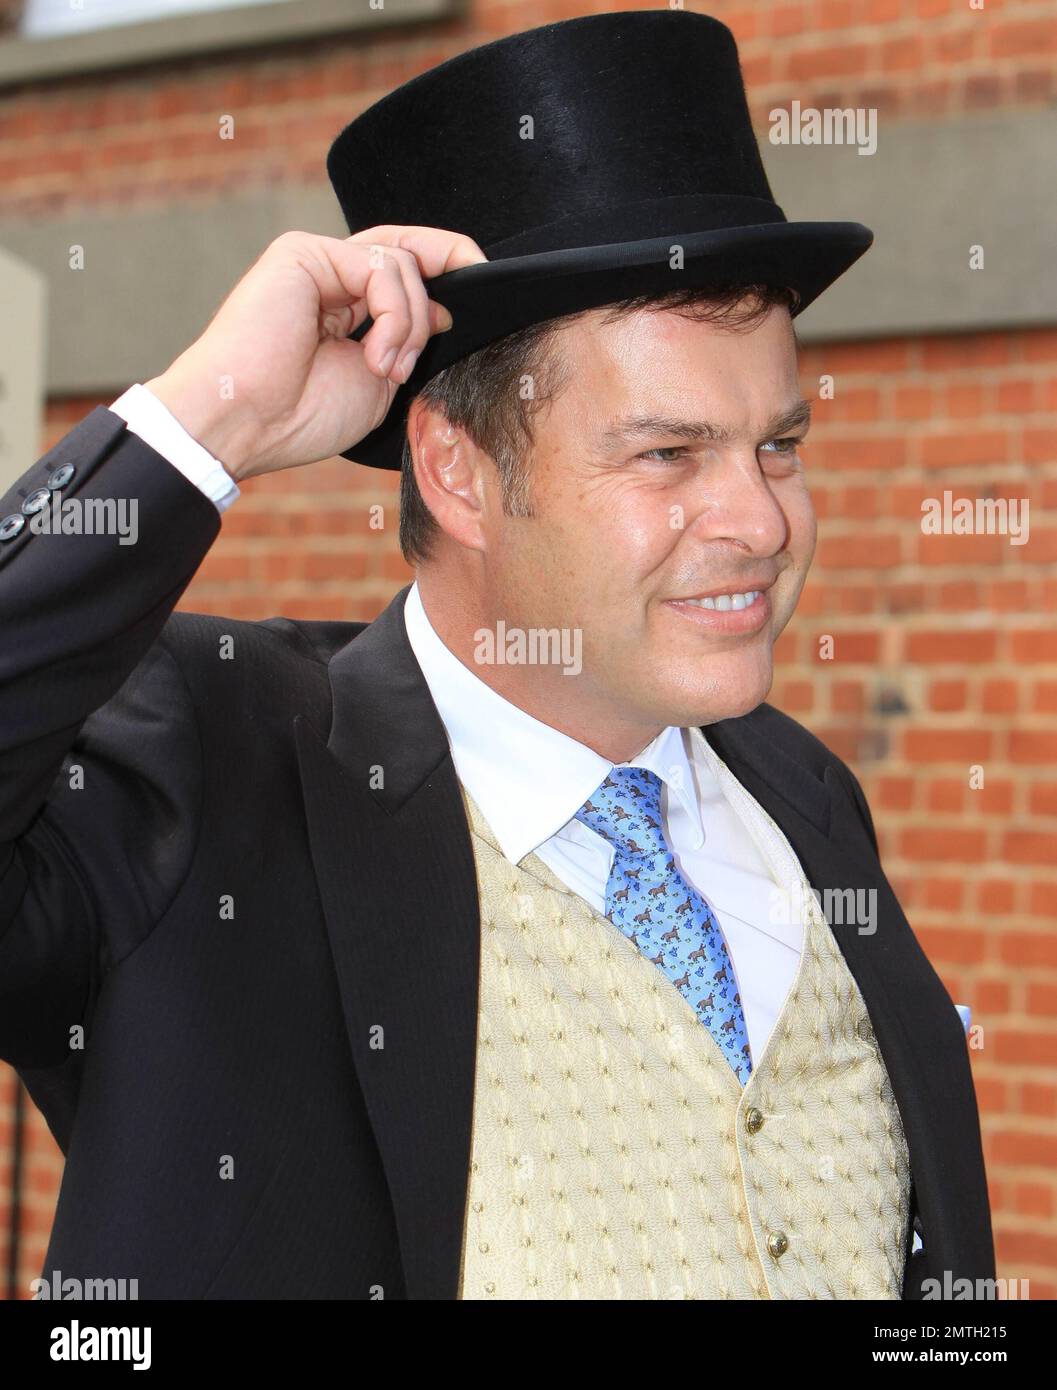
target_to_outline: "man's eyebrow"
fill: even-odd
[[[637,437],[667,436],[680,438],[694,442],[704,440],[717,443],[731,443],[737,434],[708,421],[696,421],[658,415],[640,415],[619,419],[601,435],[602,446],[613,446]],[[811,403],[802,399],[781,410],[766,423],[761,436],[764,440],[779,437],[788,432],[808,427],[811,419]]]

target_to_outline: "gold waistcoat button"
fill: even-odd
[[[751,1134],[757,1133],[762,1127],[764,1123],[764,1115],[758,1108],[752,1107],[745,1113],[745,1124],[747,1131]]]
[[[771,1234],[768,1239],[767,1246],[769,1252],[773,1258],[778,1259],[786,1252],[789,1246],[789,1242],[787,1237],[784,1232],[779,1231]]]
[[[857,1034],[862,1041],[869,1043],[874,1041],[874,1033],[869,1018],[865,1016],[859,1020],[857,1027]]]

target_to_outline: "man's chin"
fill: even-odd
[[[662,722],[679,727],[698,727],[745,715],[757,708],[768,697],[773,681],[769,677],[758,681],[747,681],[729,689],[725,688],[718,691],[714,688],[702,693],[699,699],[687,698],[688,692],[683,691],[668,707],[668,717]]]

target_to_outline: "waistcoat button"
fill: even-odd
[[[767,1246],[769,1252],[773,1258],[778,1259],[786,1252],[789,1246],[789,1242],[787,1237],[784,1232],[779,1231],[771,1234],[768,1239]]]
[[[764,1116],[758,1108],[752,1107],[746,1112],[745,1119],[745,1124],[747,1131],[751,1134],[757,1133],[762,1127],[764,1123]]]
[[[859,1020],[857,1027],[857,1033],[860,1039],[865,1042],[872,1042],[875,1040],[873,1030],[869,1018],[865,1016]]]

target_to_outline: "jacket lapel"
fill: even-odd
[[[405,634],[403,612],[406,587],[380,616],[336,654],[328,667],[332,690],[332,726],[325,740],[299,715],[295,727],[311,844],[351,1050],[391,1193],[409,1299],[453,1299],[457,1293],[471,1136],[478,1003],[479,911],[474,857],[446,735]]]

